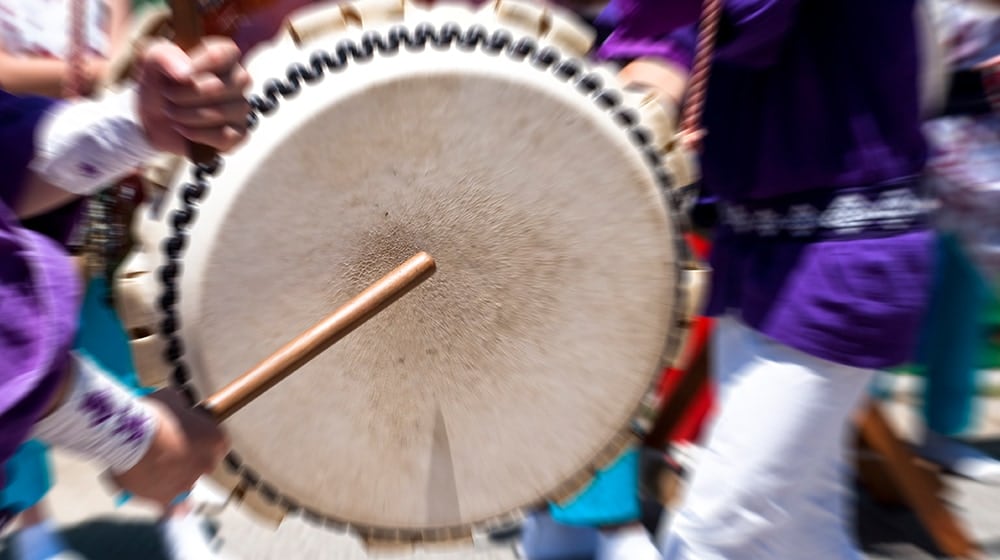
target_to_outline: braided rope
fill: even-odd
[[[685,102],[683,107],[680,130],[683,137],[687,137],[697,143],[705,132],[701,127],[701,118],[703,113],[712,59],[722,12],[722,0],[705,0],[699,23],[699,29],[694,62]]]
[[[84,65],[86,46],[86,32],[87,0],[71,0],[69,14],[69,44],[66,58],[67,70],[67,78],[63,88],[63,98],[73,99],[81,95],[86,78]]]

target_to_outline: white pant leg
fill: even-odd
[[[715,323],[714,366],[720,405],[706,440],[706,448],[695,469],[688,495],[662,545],[665,560],[836,560],[861,558],[848,532],[845,506],[848,498],[845,462],[851,416],[876,372],[845,366],[816,358],[773,341],[732,318],[724,316]]]

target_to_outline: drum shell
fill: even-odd
[[[617,435],[603,445],[601,450],[592,457],[588,465],[578,470],[576,475],[570,477],[538,499],[535,504],[525,504],[531,506],[541,504],[545,500],[557,500],[570,498],[587,483],[593,468],[610,463],[621,449],[635,441],[630,426],[624,425]],[[664,345],[665,349],[659,363],[654,364],[649,373],[651,378],[663,364],[672,360],[685,334],[686,319],[690,314],[690,308],[684,302],[684,295],[688,290],[686,269],[691,262],[679,255],[672,265],[678,290],[673,296],[679,308],[669,312],[674,324]],[[457,528],[429,529],[414,531],[408,529],[392,530],[371,530],[361,524],[355,527],[361,535],[378,540],[406,540],[416,538],[426,540],[454,539],[473,528],[482,528],[515,518],[519,513],[515,510],[510,513],[486,519],[480,519]],[[256,53],[249,63],[252,73],[267,75],[262,69],[277,67],[271,60],[286,58],[294,41],[286,36]],[[166,237],[161,230],[149,236],[155,239],[146,245],[158,248]],[[349,30],[335,37],[360,37],[361,30]],[[195,283],[186,285],[181,289],[181,293],[190,294],[199,287]],[[671,211],[668,201],[664,198],[663,207],[668,216]],[[679,231],[683,224],[679,220],[671,225]],[[173,187],[176,192],[183,187],[179,180]],[[643,401],[635,407],[641,411],[647,401]],[[636,413],[636,417],[649,414],[649,410]],[[148,297],[148,290],[144,288],[141,292],[145,294],[139,299]],[[209,387],[204,385],[199,392],[203,394]],[[282,60],[281,67],[287,66],[289,60]],[[156,278],[147,273],[146,277],[156,282]],[[189,328],[182,317],[182,328]],[[146,346],[153,347],[152,341],[146,340]],[[145,310],[138,315],[150,315]],[[288,100],[289,105],[300,101]],[[332,43],[334,37],[325,37]],[[184,175],[190,177],[190,168]],[[344,526],[356,526],[348,522]],[[256,488],[250,488],[251,495]],[[175,200],[174,209],[179,205]],[[665,243],[673,242],[668,238]],[[699,291],[695,287],[692,292]],[[183,298],[181,304],[185,305]]]

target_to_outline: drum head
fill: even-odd
[[[662,364],[666,342],[677,327],[678,268],[674,225],[653,167],[619,118],[570,81],[501,51],[427,47],[374,55],[302,88],[262,119],[246,145],[226,158],[190,229],[177,291],[184,357],[195,393],[204,397],[228,383],[418,251],[427,251],[437,260],[437,274],[227,421],[239,469],[270,496],[374,536],[391,533],[404,538],[446,538],[539,504],[578,484],[624,445],[636,410]],[[289,64],[308,61],[312,51],[278,44],[249,65],[258,84],[283,76]]]

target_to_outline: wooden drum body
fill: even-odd
[[[223,477],[260,511],[299,513],[330,526],[350,529],[367,540],[397,542],[456,540],[516,519],[526,509],[572,497],[637,437],[649,419],[657,374],[677,356],[697,297],[671,191],[672,121],[653,98],[623,94],[612,72],[586,62],[591,32],[562,12],[518,2],[496,2],[476,11],[457,6],[418,7],[404,2],[373,1],[315,7],[292,17],[286,33],[249,55],[247,65],[255,80],[255,128],[249,140],[216,170],[187,170],[174,187],[173,213],[142,224],[145,249],[167,251],[134,258],[137,268],[122,274],[134,295],[131,323],[151,322],[143,348],[171,358],[150,359],[149,371],[170,369],[171,381],[197,398],[212,393],[417,251],[428,251],[437,261],[436,275],[227,422],[235,447]]]

